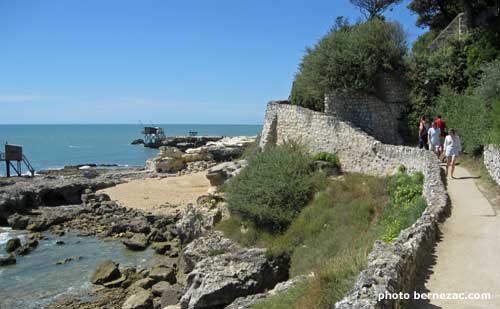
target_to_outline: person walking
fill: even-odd
[[[444,148],[444,143],[446,128],[446,121],[443,120],[440,114],[438,114],[436,120],[435,119],[436,125],[440,130],[440,138],[441,150],[445,149]],[[439,157],[441,155],[440,153]]]
[[[441,152],[441,145],[440,138],[441,132],[440,128],[438,128],[436,123],[434,120],[431,127],[428,131],[428,143],[430,150],[434,152],[437,156],[439,159]]]
[[[428,143],[427,145],[428,139],[428,131],[429,127],[427,121],[426,123],[426,118],[427,117],[423,116],[420,118],[419,129],[419,147],[420,149],[425,148],[427,151],[428,147]]]
[[[445,138],[444,143],[444,150],[447,161],[446,164],[446,171],[445,175],[448,176],[449,167],[451,164],[451,175],[454,179],[454,173],[456,161],[461,150],[461,144],[460,139],[453,128],[449,128],[448,134]]]

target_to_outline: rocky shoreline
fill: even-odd
[[[0,264],[7,265],[16,263],[16,255],[26,255],[36,248],[44,230],[56,235],[63,235],[70,231],[77,231],[79,236],[95,236],[102,239],[117,239],[130,251],[140,251],[151,248],[160,259],[155,265],[142,269],[123,267],[110,260],[102,262],[94,272],[91,280],[94,287],[85,298],[70,296],[57,299],[47,307],[56,308],[221,308],[229,305],[238,298],[238,303],[250,304],[266,295],[279,283],[288,280],[289,257],[268,257],[265,249],[242,247],[212,228],[215,224],[229,216],[223,195],[216,193],[218,187],[246,166],[245,161],[225,162],[219,164],[214,160],[213,153],[229,147],[219,143],[184,152],[170,147],[162,150],[159,158],[172,158],[198,164],[199,171],[209,168],[207,176],[212,186],[212,194],[199,197],[197,203],[186,205],[182,211],[169,215],[155,215],[148,212],[122,207],[99,190],[132,180],[164,176],[156,169],[89,169],[71,168],[59,174],[54,173],[33,178],[0,179],[0,223],[18,230],[28,230],[27,241],[23,244],[17,239],[9,240],[8,255],[0,258]],[[75,256],[59,263],[78,262],[79,257]],[[226,159],[232,159],[236,151],[228,149]],[[246,143],[240,143],[238,153],[242,152]],[[285,288],[293,284],[282,284]]]

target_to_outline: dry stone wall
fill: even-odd
[[[382,293],[409,292],[415,289],[417,274],[424,266],[423,262],[435,244],[438,232],[438,222],[444,219],[448,211],[449,201],[442,179],[438,160],[431,152],[411,147],[387,145],[382,143],[351,124],[343,121],[337,117],[313,111],[296,106],[271,101],[267,107],[265,122],[262,133],[260,146],[264,147],[267,143],[282,143],[288,140],[300,141],[313,153],[324,151],[337,154],[342,164],[342,169],[347,172],[354,172],[372,175],[383,175],[392,174],[402,163],[410,172],[421,171],[425,177],[423,194],[429,206],[414,225],[404,230],[392,243],[376,242],[372,251],[369,255],[367,268],[361,272],[353,289],[344,299],[336,304],[336,308],[404,308],[405,304],[400,300],[379,300],[378,295]]]
[[[500,148],[497,146],[490,144],[491,145],[487,145],[484,151],[484,164],[489,173],[496,183],[500,185]]]
[[[325,95],[324,109],[326,114],[332,115],[349,122],[362,129],[370,135],[387,144],[402,144],[402,139],[398,130],[402,104],[407,100],[406,89],[400,78],[387,74],[381,74],[376,81],[377,95],[369,94],[361,92],[332,93]]]

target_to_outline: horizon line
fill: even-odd
[[[250,125],[263,125],[263,123],[156,123],[150,124],[146,123],[140,124],[142,123],[0,123],[0,126],[15,125],[136,125],[140,126],[161,125]]]

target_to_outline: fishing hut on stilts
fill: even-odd
[[[9,144],[5,144],[5,152],[0,152],[0,162],[4,160],[6,167],[6,176],[9,177],[11,176],[11,167],[18,176],[22,176],[22,168],[23,162],[25,166],[26,166],[32,177],[35,175],[35,171],[27,158],[23,153],[22,146]]]

